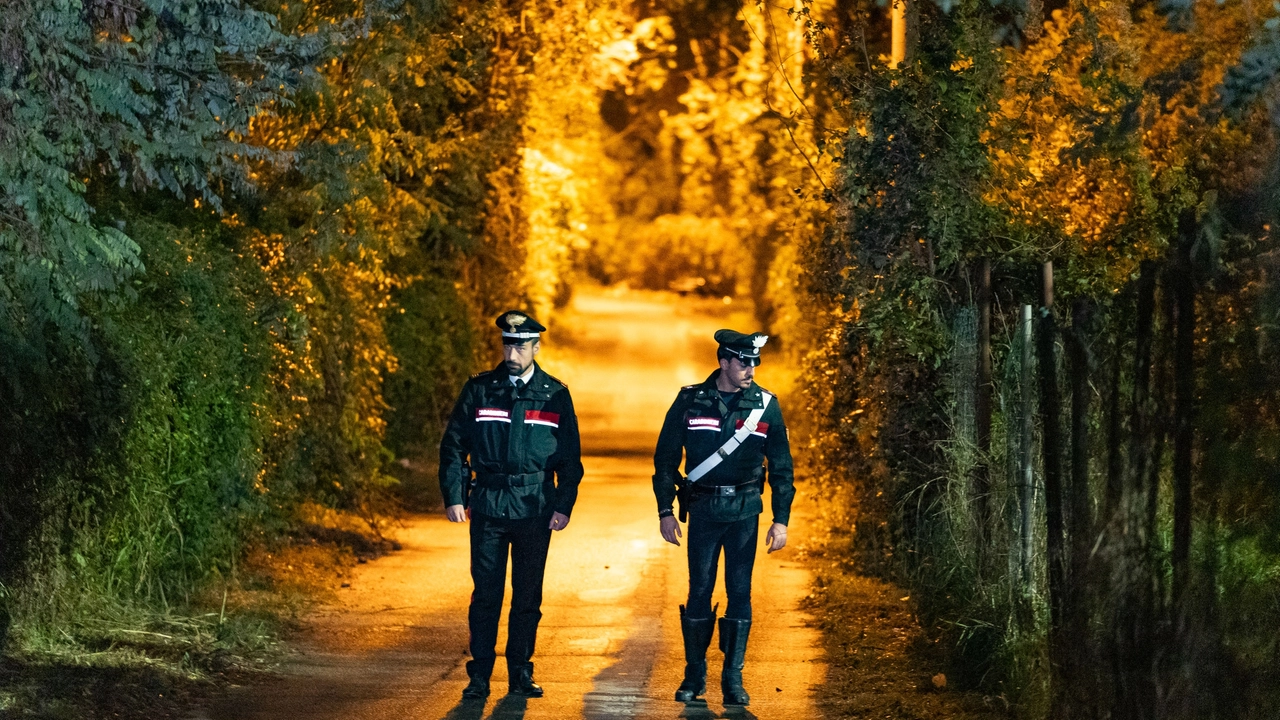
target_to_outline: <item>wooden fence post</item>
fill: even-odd
[[[993,407],[993,393],[991,345],[991,307],[992,291],[990,258],[983,257],[978,268],[977,297],[977,368],[975,402],[975,429],[977,452],[973,489],[979,534],[979,542],[984,546],[983,555],[987,554],[985,547],[991,526],[991,474],[989,461],[991,453],[991,434]]]
[[[1022,486],[1019,494],[1021,514],[1021,565],[1024,588],[1030,588],[1034,581],[1032,565],[1034,550],[1034,529],[1035,497],[1033,447],[1034,432],[1032,379],[1033,341],[1033,308],[1029,304],[1023,306],[1021,327],[1022,343],[1019,420],[1020,448],[1019,468]]]

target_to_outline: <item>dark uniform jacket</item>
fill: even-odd
[[[770,486],[773,522],[787,525],[794,495],[793,468],[787,431],[778,399],[774,395],[756,428],[730,456],[693,484],[693,488],[716,486],[740,486],[736,495],[727,497],[707,495],[695,492],[689,512],[718,522],[731,522],[760,514],[763,510],[761,494],[766,472],[762,466],[767,459],[767,480]],[[715,384],[721,370],[717,370],[702,383],[682,388],[666,416],[655,450],[653,485],[660,515],[671,515],[683,453],[686,474],[715,452],[735,433],[752,411],[762,406],[764,389],[754,383],[742,392],[732,412],[720,398]]]
[[[528,384],[518,391],[510,381],[504,364],[475,376],[466,383],[453,410],[441,442],[439,476],[445,506],[467,504],[474,513],[507,520],[550,516],[554,511],[570,516],[584,472],[581,462],[578,423],[568,388],[536,365]],[[468,492],[472,471],[476,480]]]

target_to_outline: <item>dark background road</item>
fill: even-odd
[[[684,549],[665,544],[660,537],[650,482],[652,449],[665,412],[679,386],[702,380],[715,366],[713,331],[729,325],[748,332],[753,324],[730,305],[659,294],[598,290],[581,294],[546,334],[540,363],[570,386],[581,419],[586,475],[570,526],[553,537],[548,564],[542,620],[535,660],[537,681],[547,689],[542,699],[505,698],[505,667],[500,658],[495,672],[493,697],[483,706],[458,702],[465,683],[466,610],[470,589],[466,528],[436,515],[414,517],[396,534],[404,549],[360,568],[348,589],[311,619],[299,654],[278,680],[234,691],[194,716],[203,720],[258,720],[286,718],[363,720],[521,718],[671,718],[756,717],[771,720],[820,717],[810,690],[825,677],[816,635],[797,606],[808,591],[809,574],[795,559],[794,548],[757,558],[754,596],[755,618],[744,680],[754,702],[748,709],[725,711],[719,704],[718,674],[723,655],[711,648],[708,707],[686,707],[671,700],[684,668],[677,608],[688,589]],[[788,399],[786,369],[765,364],[757,376],[761,384],[780,393],[785,411],[799,411]],[[804,512],[799,512],[790,533],[792,546],[805,542]]]

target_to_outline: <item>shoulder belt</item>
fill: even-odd
[[[751,411],[741,427],[714,453],[689,472],[686,481],[693,484],[716,467],[738,448],[749,435],[756,430],[758,424],[773,397],[770,393],[762,391],[763,401],[761,407]]]

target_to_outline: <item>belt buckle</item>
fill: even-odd
[[[719,490],[719,494],[723,497],[731,497],[736,496],[736,492],[737,488],[734,486],[722,486]]]

